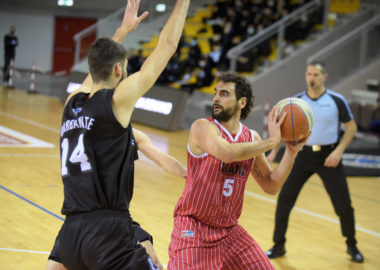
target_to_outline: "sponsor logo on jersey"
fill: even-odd
[[[244,176],[247,169],[246,165],[242,164],[234,163],[222,163],[222,172],[227,175],[235,175]]]
[[[79,108],[73,108],[72,110],[75,115],[76,117],[78,113],[82,111],[82,107],[77,107]]]
[[[186,230],[184,230],[183,232],[182,230],[181,237],[186,238],[190,237],[194,237],[194,231]]]

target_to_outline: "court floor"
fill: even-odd
[[[44,269],[50,249],[63,220],[60,211],[63,199],[63,188],[60,176],[59,141],[60,120],[63,107],[58,99],[41,95],[30,95],[20,90],[9,90],[0,87],[0,269]],[[318,176],[313,176],[304,187],[291,215],[287,238],[287,253],[285,257],[272,261],[276,269],[290,270],[303,269],[380,269],[380,177],[349,177],[348,181],[356,217],[358,246],[365,257],[365,262],[361,264],[352,263],[345,251],[344,239],[341,235],[339,223],[328,197]],[[136,175],[134,196],[131,205],[132,217],[154,236],[154,246],[162,264],[166,265],[168,261],[168,248],[173,221],[172,215],[175,204],[182,192],[185,180],[170,175],[142,156],[136,163]],[[265,251],[270,248],[273,229],[276,197],[264,193],[251,177],[247,184],[243,211],[240,222]],[[133,125],[147,133],[158,147],[186,163],[186,147],[188,132],[184,130],[169,132],[137,124]]]

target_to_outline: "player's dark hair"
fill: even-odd
[[[322,73],[325,74],[326,72],[326,66],[324,62],[319,60],[314,60],[316,61],[312,61],[312,62],[308,64],[315,67],[319,67]]]
[[[223,82],[227,83],[231,82],[235,84],[235,88],[236,98],[238,100],[243,97],[246,97],[247,101],[247,102],[246,106],[242,109],[240,119],[245,120],[248,116],[248,115],[253,107],[255,97],[253,95],[253,91],[251,85],[248,81],[248,80],[234,72],[225,72],[220,75],[217,79],[218,82]]]
[[[115,64],[119,62],[123,65],[127,56],[127,52],[124,47],[120,44],[108,38],[99,38],[91,45],[88,56],[88,62],[91,75],[94,82],[98,82],[102,80],[108,80],[112,73],[112,69]]]

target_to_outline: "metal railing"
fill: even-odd
[[[310,13],[316,10],[322,6],[322,2],[324,2],[323,27],[325,30],[327,27],[328,20],[329,0],[314,0],[302,6],[288,15],[284,16],[284,17],[258,33],[252,37],[246,40],[228,51],[227,56],[231,60],[230,65],[230,70],[236,71],[237,62],[237,58],[244,53],[253,48],[261,44],[261,43],[274,36],[277,35],[277,61],[282,59],[283,55],[282,51],[283,47],[286,27],[290,25],[301,18],[305,13]]]
[[[99,20],[94,24],[88,27],[74,35],[75,47],[74,65],[78,63],[81,59],[80,60],[81,46],[82,40],[88,36],[94,33],[96,33],[96,37],[100,36],[100,34],[98,31],[101,25],[107,24],[111,22],[123,14],[124,10],[125,9],[121,9],[117,11],[106,17]]]
[[[132,33],[128,35],[123,44],[128,48],[136,48],[140,47],[140,39],[150,39],[155,33],[159,33],[161,28],[165,23],[170,15],[172,9],[176,2],[172,0],[150,0],[145,2],[144,0],[145,6],[140,5],[140,10],[145,10],[149,11],[149,15],[147,19],[142,22],[139,27],[139,34]],[[82,51],[83,40],[91,35],[96,34],[96,38],[104,36],[109,36],[110,32],[110,29],[115,30],[120,24],[125,9],[121,8],[107,17],[101,19],[93,25],[79,32],[74,36],[75,44],[75,48],[74,65],[78,64],[85,56],[87,56],[87,52]],[[197,9],[202,7],[206,4],[211,4],[213,0],[193,0],[189,10],[189,14]],[[160,13],[155,11],[155,7],[157,3],[165,3],[167,7],[167,11]]]
[[[81,48],[82,42],[85,38],[95,33],[96,34],[96,38],[104,36],[109,36],[110,29],[114,30],[118,28],[122,20],[125,8],[121,8],[108,16],[103,18],[99,20],[94,24],[88,27],[77,33],[74,37],[75,44],[75,48],[74,65],[80,62],[80,55],[87,55],[87,53],[81,52]],[[155,8],[156,1],[150,1],[144,9],[149,11],[150,14],[147,19],[142,22],[139,28],[141,29],[144,25],[146,25],[160,17],[168,17],[167,12],[162,13],[158,13],[154,11],[154,6]]]
[[[309,63],[315,60],[323,61],[330,70],[334,70],[334,74],[329,75],[329,82],[333,84],[350,74],[365,67],[380,56],[380,13],[356,28],[352,30],[340,38],[314,54],[308,57],[306,61]]]

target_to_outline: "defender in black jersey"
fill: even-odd
[[[140,131],[135,129],[133,129],[135,140],[136,149],[140,150],[143,154],[162,168],[169,173],[181,177],[185,177],[187,174],[186,167],[173,157],[161,151],[161,150],[154,146],[152,142],[147,135]],[[153,237],[140,226],[137,222],[133,221],[132,224],[132,229],[134,233],[134,242],[142,245],[147,251],[147,252],[159,269],[163,269],[161,264],[156,255],[152,245],[153,243]],[[49,256],[49,261],[45,270],[63,270],[67,269],[62,265],[62,260],[59,251],[59,238],[57,237],[52,250]],[[139,158],[136,150],[134,156],[135,161]]]
[[[135,242],[131,219],[128,211],[133,192],[133,157],[135,149],[135,143],[130,122],[130,118],[137,100],[151,88],[176,50],[183,28],[190,0],[178,0],[170,17],[160,33],[157,45],[138,72],[126,78],[127,54],[121,43],[129,32],[135,29],[142,20],[147,16],[146,12],[137,18],[139,0],[129,0],[121,25],[111,39],[103,38],[96,40],[90,49],[88,57],[90,73],[80,88],[69,96],[66,102],[62,120],[60,145],[61,149],[61,171],[64,187],[64,201],[62,211],[66,218],[58,237],[60,253],[63,265],[69,269],[111,269],[154,269],[151,261],[144,248]]]

